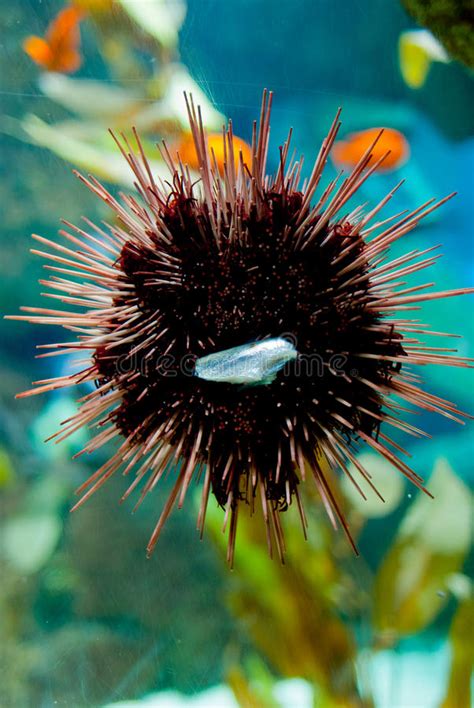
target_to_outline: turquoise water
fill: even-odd
[[[433,436],[433,441],[396,438],[413,456],[413,468],[433,483],[434,506],[420,509],[418,493],[407,484],[388,484],[388,512],[363,513],[348,500],[362,555],[357,559],[347,552],[341,535],[333,535],[314,498],[311,536],[306,544],[290,525],[288,565],[269,562],[256,541],[244,533],[245,549],[230,572],[216,530],[223,520],[212,506],[210,529],[201,543],[195,531],[196,504],[192,501],[169,519],[152,560],[144,554],[149,536],[172,483],[167,478],[132,516],[132,504],[117,504],[126,487],[123,478],[115,478],[73,515],[74,491],[111,453],[112,447],[72,460],[88,438],[83,431],[59,446],[42,441],[75,411],[76,392],[13,400],[34,381],[65,374],[71,364],[55,358],[35,359],[35,345],[59,341],[54,329],[3,320],[0,359],[0,496],[2,513],[0,565],[0,622],[3,627],[0,667],[0,706],[101,706],[138,701],[144,705],[373,706],[384,708],[457,706],[464,697],[469,653],[460,627],[472,618],[471,588],[473,560],[469,522],[473,476],[474,425],[461,426],[427,413],[413,421]],[[338,106],[343,106],[341,135],[383,125],[400,130],[411,148],[408,163],[389,173],[377,174],[363,187],[358,201],[375,203],[402,178],[406,178],[392,211],[412,209],[428,199],[457,191],[457,196],[393,249],[395,255],[440,244],[444,256],[430,275],[441,291],[474,284],[472,173],[474,150],[472,74],[458,62],[433,63],[424,86],[415,90],[403,83],[397,49],[400,33],[416,26],[396,0],[297,0],[293,2],[192,0],[182,4],[182,25],[175,21],[176,39],[160,52],[146,33],[121,20],[121,2],[81,21],[83,64],[73,78],[103,82],[88,112],[70,105],[76,94],[71,85],[54,97],[46,75],[21,49],[28,34],[41,34],[63,4],[23,0],[15,4],[0,2],[2,26],[0,96],[1,312],[14,315],[22,305],[41,306],[39,279],[46,277],[39,259],[29,253],[32,231],[54,239],[61,217],[76,224],[82,215],[98,221],[108,218],[107,210],[71,174],[71,162],[89,172],[84,144],[99,149],[99,165],[112,169],[110,151],[101,152],[108,125],[117,121],[107,89],[120,86],[138,114],[158,103],[164,83],[181,85],[167,66],[179,61],[212,107],[233,120],[235,133],[248,142],[264,86],[275,91],[268,169],[278,168],[278,148],[292,125],[296,150],[306,155],[306,176]],[[456,343],[462,356],[474,356],[472,300],[467,297],[426,304],[421,317],[439,331],[463,334]],[[472,371],[431,367],[422,372],[428,389],[472,412]],[[151,145],[180,121],[168,104],[166,120],[149,123],[146,136]],[[164,27],[158,0],[136,1],[143,8]],[[60,149],[64,137],[78,138],[72,157]],[[56,127],[51,135],[34,129],[35,119]],[[401,548],[407,527],[409,549]],[[330,163],[326,180],[336,174]]]

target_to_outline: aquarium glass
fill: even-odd
[[[473,485],[474,426],[467,417],[458,422],[423,408],[420,414],[401,413],[401,419],[427,433],[413,437],[399,429],[388,429],[402,456],[424,480],[431,499],[367,446],[357,453],[386,502],[365,484],[365,502],[342,473],[333,474],[336,492],[360,554],[357,556],[340,527],[336,532],[328,519],[314,484],[301,485],[308,522],[306,541],[295,502],[281,515],[287,542],[283,565],[276,552],[269,558],[261,512],[239,517],[233,568],[228,563],[223,511],[211,493],[202,540],[195,524],[205,477],[192,481],[183,508],[173,510],[149,559],[145,548],[179,471],[174,463],[134,512],[140,489],[120,504],[130,481],[118,472],[74,513],[75,490],[112,456],[119,445],[117,438],[94,450],[78,455],[92,437],[83,427],[64,440],[44,442],[76,413],[79,398],[93,394],[95,384],[49,389],[44,394],[14,399],[36,382],[77,372],[80,351],[56,357],[53,345],[81,335],[73,318],[69,330],[34,321],[35,311],[20,312],[20,307],[74,309],[74,303],[45,299],[39,282],[68,276],[44,268],[48,263],[32,251],[52,251],[31,233],[76,249],[59,235],[61,219],[88,228],[81,218],[119,225],[109,207],[73,173],[94,174],[115,195],[134,192],[133,176],[107,129],[133,142],[133,126],[157,175],[167,181],[166,166],[156,144],[178,145],[199,180],[199,167],[190,135],[183,90],[200,104],[205,128],[214,138],[216,163],[222,164],[221,125],[230,118],[238,149],[251,163],[252,124],[259,116],[263,89],[274,91],[267,171],[275,174],[290,126],[296,159],[303,153],[302,179],[307,178],[338,109],[342,121],[333,158],[329,158],[313,204],[341,167],[351,169],[360,157],[358,138],[381,127],[391,156],[360,186],[345,211],[362,204],[366,214],[403,180],[378,219],[409,212],[433,198],[457,195],[392,244],[391,260],[418,249],[426,258],[442,255],[427,271],[409,274],[400,288],[435,283],[437,292],[473,287],[474,23],[466,1],[431,2],[400,0],[0,0],[0,298],[2,315],[31,315],[34,323],[3,318],[0,353],[0,705],[6,708],[70,706],[467,708],[471,704],[472,628],[472,485]],[[273,349],[260,367],[240,378],[241,357],[247,357],[255,342],[243,342],[247,349],[227,348],[221,377],[222,355],[203,361],[199,370],[214,386],[235,386],[262,396],[297,355],[294,342],[285,341],[280,360]],[[424,302],[405,316],[463,338],[431,337],[430,345],[474,358],[473,295]],[[472,414],[473,373],[466,367],[422,366],[425,389]],[[102,255],[108,255],[101,232],[94,232]]]

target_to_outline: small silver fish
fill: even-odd
[[[208,355],[197,359],[195,365],[195,376],[210,381],[246,385],[268,385],[275,379],[278,372],[284,367],[286,363],[297,358],[298,354],[293,344],[282,337],[276,337],[235,347]]]

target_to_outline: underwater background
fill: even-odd
[[[138,512],[116,502],[127,486],[122,478],[113,479],[72,516],[75,489],[99,466],[107,451],[71,460],[88,438],[81,432],[59,445],[43,442],[75,409],[74,390],[14,401],[33,381],[66,373],[72,362],[35,358],[35,345],[57,341],[57,331],[2,320],[0,363],[0,629],[0,707],[145,705],[154,706],[374,706],[384,708],[469,707],[474,625],[472,590],[472,508],[474,428],[424,413],[418,422],[434,439],[402,440],[435,499],[424,498],[393,470],[379,470],[386,505],[371,497],[365,505],[342,483],[347,513],[358,538],[361,557],[355,558],[342,535],[332,531],[316,499],[310,508],[310,537],[306,542],[290,509],[287,565],[268,559],[263,537],[249,524],[241,524],[234,571],[226,567],[221,511],[211,503],[208,528],[201,543],[195,531],[196,506],[191,503],[170,518],[151,560],[144,555],[148,537],[171,484],[169,480],[149,495]],[[236,135],[249,142],[264,86],[275,91],[269,169],[278,168],[278,148],[291,124],[296,148],[312,161],[338,107],[342,105],[342,135],[384,125],[402,133],[409,147],[409,157],[393,170],[377,173],[362,187],[362,199],[374,204],[402,178],[406,179],[387,215],[457,191],[458,195],[402,240],[394,253],[442,244],[443,257],[432,274],[440,291],[474,284],[473,222],[474,100],[472,71],[460,61],[429,59],[427,70],[416,51],[404,58],[399,38],[420,27],[397,0],[173,0],[81,0],[79,64],[72,72],[63,53],[55,70],[29,57],[22,44],[29,35],[41,36],[65,5],[58,0],[0,0],[0,227],[0,312],[14,315],[23,304],[40,304],[42,266],[30,252],[32,232],[54,239],[61,217],[76,224],[82,215],[97,221],[108,218],[107,209],[72,175],[72,165],[96,174],[119,190],[131,186],[106,130],[137,126],[149,147],[162,138],[178,140],[186,125],[181,91],[190,90],[202,105],[207,126],[217,132],[225,118],[232,117]],[[456,344],[461,355],[474,357],[474,325],[472,297],[426,304],[420,316],[438,331],[463,334]],[[423,372],[427,388],[472,413],[472,371],[431,367]],[[336,173],[330,164],[326,181]]]

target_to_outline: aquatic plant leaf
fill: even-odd
[[[61,395],[50,399],[43,408],[40,414],[36,417],[31,426],[31,433],[32,442],[38,455],[47,460],[66,460],[70,459],[71,455],[79,451],[87,441],[87,434],[83,431],[76,431],[70,439],[64,441],[60,444],[54,444],[53,442],[44,446],[44,442],[56,431],[52,424],[55,419],[65,420],[74,414],[76,409],[74,401],[71,397]]]
[[[293,706],[300,708],[314,708],[315,705],[322,706],[321,702],[316,704],[314,687],[305,680],[298,678],[292,678],[277,681],[270,671],[265,661],[256,654],[245,656],[241,662],[235,660],[227,671],[225,680],[232,690],[239,706],[244,706],[248,708],[289,708]]]
[[[114,0],[74,0],[74,5],[81,8],[89,13],[106,13],[110,12],[113,8]]]
[[[135,93],[116,85],[103,81],[73,78],[57,73],[45,73],[40,76],[38,81],[41,91],[52,100],[78,115],[107,122],[107,127],[111,127],[125,123],[129,126],[131,117],[140,109],[143,99]]]
[[[36,116],[28,115],[22,122],[22,127],[33,143],[49,149],[63,159],[71,163],[76,167],[91,171],[108,181],[124,185],[131,186],[133,181],[121,155],[113,150],[113,142],[110,137],[110,150],[101,145],[89,142],[84,138],[78,137],[79,133],[75,136],[70,124],[47,124]],[[151,161],[153,172],[156,178],[167,175],[166,167],[156,150],[156,159]],[[96,129],[92,128],[92,134],[96,133]],[[80,128],[79,123],[74,126]],[[107,138],[105,130],[103,134]]]
[[[439,708],[455,708],[472,705],[471,684],[471,675],[474,662],[474,598],[471,593],[459,605],[453,620],[450,631],[451,657],[451,670],[446,695]]]
[[[30,484],[21,498],[21,504],[14,515],[7,517],[0,530],[0,544],[1,554],[15,570],[24,575],[33,574],[39,570],[47,563],[54,551],[62,534],[63,525],[61,515],[63,505],[71,492],[71,483],[61,474],[48,473],[40,476],[35,482]]]
[[[285,532],[289,560],[283,565],[270,559],[264,547],[264,530],[243,509],[239,516],[239,532],[235,558],[236,571],[229,585],[228,605],[233,615],[239,619],[273,670],[285,677],[302,677],[311,683],[317,695],[317,706],[328,706],[366,705],[358,700],[354,668],[355,645],[349,630],[338,616],[336,600],[341,580],[340,570],[329,549],[331,542],[327,527],[319,522],[317,516],[311,518],[309,539],[305,542],[297,513],[293,507],[287,513]],[[224,556],[227,543],[222,531],[222,515],[219,509],[210,504],[207,515],[207,526],[215,543]]]
[[[432,62],[435,61],[444,63],[448,63],[450,59],[444,48],[432,34],[427,30],[422,29],[420,30],[411,30],[403,32],[400,36],[399,41],[399,58],[401,74],[406,84],[411,88],[416,89],[421,88],[424,84]]]
[[[375,580],[374,597],[374,622],[379,631],[404,635],[420,631],[432,621],[447,601],[446,588],[449,577],[460,569],[471,544],[472,496],[468,488],[456,475],[445,459],[438,459],[428,485],[429,490],[434,496],[434,500],[419,494],[407,513],[400,527],[394,543],[383,561]]]
[[[62,525],[60,520],[56,515],[48,514],[33,516],[19,516],[9,519],[4,525],[2,531],[2,545],[4,554],[10,563],[19,571],[25,574],[30,574],[36,572],[47,562],[55,548],[62,531]]]
[[[16,476],[16,473],[9,455],[8,455],[7,451],[0,447],[0,490],[11,485],[14,480]]]
[[[274,700],[269,690],[264,691],[258,690],[252,685],[252,681],[238,664],[234,662],[226,674],[226,682],[232,690],[239,706],[245,706],[249,708],[279,708],[279,704]]]
[[[406,37],[402,35],[399,41],[399,54],[400,68],[404,81],[410,88],[417,89],[422,87],[426,80],[431,64],[431,60],[428,54],[420,47],[408,42]]]
[[[173,63],[165,66],[160,74],[159,79],[164,88],[159,100],[145,104],[139,115],[135,118],[135,124],[140,133],[151,130],[156,131],[158,125],[165,122],[174,121],[176,131],[181,130],[189,131],[189,118],[183,96],[183,92],[193,96],[196,103],[200,106],[204,125],[209,130],[221,130],[226,120],[225,116],[215,108],[207,96],[196,81],[192,78],[187,68],[179,63]]]
[[[360,492],[347,476],[341,477],[341,488],[352,509],[356,511],[365,518],[373,518],[386,516],[398,507],[403,494],[404,482],[396,468],[387,461],[370,452],[365,452],[357,456],[357,460],[371,476],[373,483],[386,503],[381,503],[380,498],[366,480],[359,475],[355,465],[351,463],[349,470],[366,496],[365,500]]]
[[[61,510],[71,490],[71,482],[61,473],[57,474],[50,472],[40,476],[34,484],[30,483],[28,491],[22,500],[21,515],[34,518],[43,516],[61,516]]]
[[[164,46],[168,48],[172,48],[176,46],[178,42],[178,32],[184,20],[186,13],[186,4],[181,0],[149,0],[142,2],[135,0],[117,0],[127,13],[144,31],[152,36],[156,39]]]
[[[158,94],[156,100],[104,81],[73,78],[54,73],[44,74],[39,78],[39,86],[43,93],[52,100],[88,121],[83,124],[75,123],[75,133],[82,124],[81,132],[88,142],[96,142],[89,139],[89,134],[105,135],[105,128],[122,128],[129,132],[131,124],[135,126],[142,136],[146,133],[158,134],[160,138],[177,139],[181,137],[182,131],[189,131],[189,122],[182,93],[187,92],[199,97],[204,126],[210,130],[221,130],[226,120],[224,115],[217,111],[183,64],[176,63],[165,65],[155,82],[154,93]],[[70,125],[65,122],[61,125]]]

